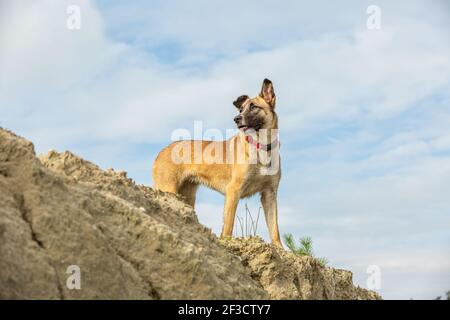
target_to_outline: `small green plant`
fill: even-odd
[[[296,244],[294,238],[292,234],[285,234],[284,236],[284,240],[286,244],[287,247],[294,253],[301,256],[309,256],[314,258],[318,260],[318,261],[322,266],[326,266],[328,262],[328,260],[324,257],[315,257],[313,251],[312,245],[312,241],[311,237],[303,237],[299,238],[299,245]]]

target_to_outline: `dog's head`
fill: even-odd
[[[264,79],[260,93],[256,98],[251,98],[246,95],[239,96],[233,103],[235,107],[239,110],[239,115],[234,118],[234,120],[238,128],[242,130],[253,129],[257,131],[261,129],[270,129],[275,128],[277,120],[277,116],[274,110],[276,99],[272,82],[268,79]]]

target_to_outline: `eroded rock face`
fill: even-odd
[[[195,212],[172,195],[156,193],[152,189],[136,185],[122,173],[101,170],[96,166],[67,152],[60,154],[52,152],[39,160],[34,155],[33,144],[5,130],[0,130],[0,298],[53,299],[101,298],[106,299],[258,299],[269,297],[258,283],[251,278],[239,260],[219,245],[211,231],[198,223]],[[81,290],[69,290],[66,285],[66,271],[69,265],[78,265],[81,270]]]
[[[271,299],[330,299],[334,300],[343,299],[371,299],[382,299],[379,295],[374,292],[354,286],[352,280],[352,273],[349,271],[331,268],[323,266],[318,260],[307,256],[299,256],[265,243],[258,237],[250,237],[252,238],[224,239],[220,240],[223,246],[227,248],[230,252],[240,257],[244,266],[249,270],[252,278],[259,282],[268,293]]]
[[[38,160],[31,143],[0,127],[0,299],[260,299],[359,298],[368,299],[377,298],[376,294],[354,287],[351,282],[351,272],[326,268],[320,269],[311,261],[299,259],[286,252],[280,252],[259,240],[234,240],[221,244],[209,229],[199,224],[195,212],[174,195],[156,192],[150,188],[137,185],[122,172],[104,171],[93,164],[77,157],[69,152],[59,153],[52,151]],[[66,283],[69,276],[66,272],[69,265],[78,265],[81,271],[81,290],[69,290]]]

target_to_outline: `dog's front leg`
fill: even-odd
[[[240,184],[231,182],[226,188],[225,200],[224,213],[224,221],[222,230],[221,237],[231,237],[232,235],[237,207],[240,197]]]
[[[280,238],[278,224],[277,191],[272,188],[265,189],[261,193],[261,202],[264,210],[266,222],[273,245],[274,244],[282,248],[283,247]]]

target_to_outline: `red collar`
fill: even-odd
[[[264,144],[260,143],[253,139],[253,137],[249,135],[245,135],[245,140],[249,143],[253,145],[258,149],[262,149],[266,151],[269,151],[275,147],[278,143],[278,139],[276,138],[272,143],[268,144]]]

